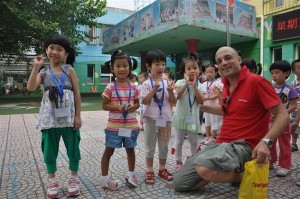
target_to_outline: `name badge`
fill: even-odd
[[[131,129],[127,128],[119,128],[118,135],[119,136],[127,137],[131,137]]]
[[[196,116],[194,115],[189,115],[185,117],[185,122],[188,124],[195,124],[196,122]]]
[[[59,109],[54,109],[54,114],[55,118],[66,117],[70,116],[71,114],[70,109],[68,108],[57,108]]]
[[[167,122],[168,121],[162,118],[158,118],[160,119],[156,119],[156,121],[155,126],[160,127],[166,127]]]

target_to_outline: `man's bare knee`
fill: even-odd
[[[212,181],[213,177],[213,172],[209,169],[203,166],[199,165],[194,165],[195,168],[198,174],[199,176],[200,174],[200,177],[206,181],[210,181],[208,182]]]

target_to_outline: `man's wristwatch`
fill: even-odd
[[[271,148],[273,144],[273,141],[271,139],[267,138],[263,138],[262,141],[266,143],[269,148]]]

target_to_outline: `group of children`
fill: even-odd
[[[112,179],[109,175],[109,163],[115,149],[124,147],[127,153],[128,171],[125,180],[132,187],[138,186],[138,180],[135,174],[135,148],[140,129],[135,113],[139,108],[141,117],[141,122],[144,133],[146,171],[145,176],[145,184],[155,184],[154,161],[154,156],[157,143],[159,163],[157,176],[169,182],[174,176],[167,170],[166,165],[171,134],[171,128],[175,128],[175,148],[176,170],[180,168],[183,164],[182,150],[184,139],[188,138],[192,155],[197,154],[198,144],[198,134],[201,130],[199,104],[219,105],[223,85],[219,78],[217,80],[217,65],[209,65],[205,67],[205,82],[200,82],[198,77],[203,77],[201,72],[203,72],[196,54],[190,53],[189,57],[183,60],[182,69],[183,78],[175,82],[165,73],[166,63],[166,56],[162,51],[158,50],[149,51],[146,56],[146,67],[150,72],[149,76],[146,72],[140,73],[139,78],[142,84],[136,85],[130,81],[131,73],[133,69],[132,61],[129,55],[119,50],[111,54],[110,69],[114,76],[115,81],[107,85],[102,94],[103,101],[102,106],[103,110],[109,111],[109,117],[105,132],[105,149],[101,161],[102,183],[104,188],[117,191],[121,185],[120,180]],[[28,81],[28,90],[33,91],[42,83],[45,88],[39,118],[39,126],[42,131],[42,149],[47,170],[49,182],[47,193],[47,198],[59,198],[58,184],[55,177],[57,156],[60,137],[62,136],[65,143],[70,163],[71,176],[68,182],[68,196],[75,196],[80,195],[79,182],[77,174],[79,165],[80,155],[79,149],[81,120],[80,115],[80,105],[81,101],[78,86],[78,82],[75,70],[71,67],[75,59],[75,51],[68,39],[60,35],[53,35],[45,44],[44,50],[50,62],[50,66],[41,70],[45,59],[41,56],[37,56],[34,61],[34,66]],[[293,116],[292,127],[293,133],[299,133],[300,111],[296,112],[300,86],[300,60],[296,60],[291,65],[285,61],[275,61],[269,69],[274,83],[274,87],[287,110]],[[278,139],[280,151],[278,176],[286,176],[291,166],[290,125]],[[222,117],[204,113],[206,138],[205,143],[213,140],[217,135],[222,123]],[[276,140],[271,150],[272,158],[270,163],[275,163],[277,159]],[[298,77],[290,86],[286,81],[292,71]],[[296,148],[296,136],[293,136],[292,146]],[[272,117],[269,124],[272,125]]]

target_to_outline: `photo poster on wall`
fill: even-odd
[[[153,9],[151,6],[150,8],[146,10],[146,11],[141,14],[140,15],[139,20],[140,18],[139,32],[140,34],[144,34],[144,32],[154,28],[155,26],[154,27],[153,14]]]
[[[134,38],[135,34],[134,36],[135,30],[135,24],[134,24],[135,22],[134,17],[130,17],[130,18],[126,20],[123,22],[122,31],[122,43],[126,42]]]
[[[174,21],[178,21],[179,13],[179,0],[171,0],[173,1],[167,0],[160,0],[159,3],[159,24],[162,24]]]

